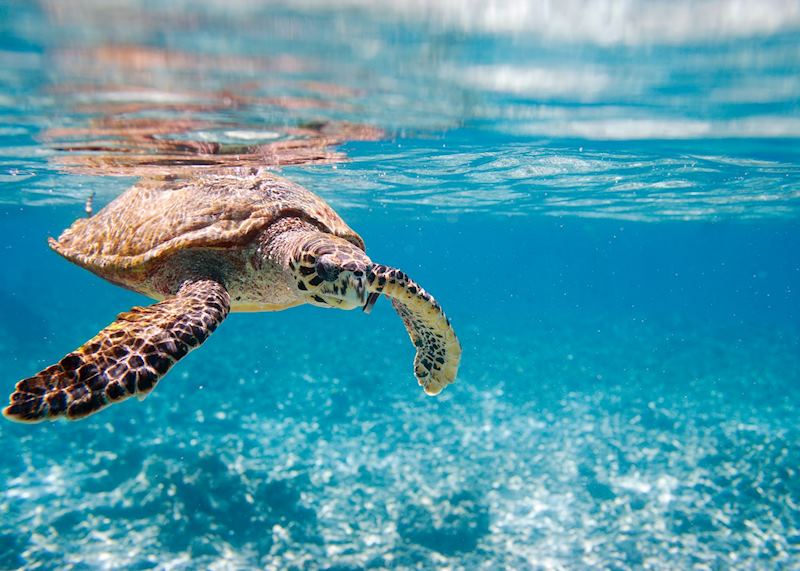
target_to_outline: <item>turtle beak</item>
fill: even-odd
[[[363,307],[363,311],[368,314],[370,313],[374,305],[380,296],[380,293],[372,292],[367,297],[365,303]]]
[[[362,309],[365,313],[369,314],[380,295],[380,292],[368,292],[366,280],[359,279],[356,286],[357,292],[362,302]]]
[[[366,311],[366,305],[368,301],[368,296],[364,280],[360,278],[356,278],[354,286],[357,296],[361,303],[363,309]]]

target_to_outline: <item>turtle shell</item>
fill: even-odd
[[[50,239],[50,246],[64,257],[104,277],[133,275],[179,251],[193,248],[216,249],[236,249],[249,245],[262,230],[277,220],[286,217],[300,217],[318,226],[322,230],[346,239],[363,249],[363,240],[322,199],[303,187],[270,173],[259,172],[246,175],[204,175],[186,179],[145,179],[133,186],[92,217],[77,220],[56,240]]]

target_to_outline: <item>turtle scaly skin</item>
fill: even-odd
[[[419,383],[428,395],[436,395],[446,386],[447,380],[455,378],[459,362],[458,358],[454,359],[453,355],[460,355],[461,350],[459,342],[449,322],[441,307],[430,294],[399,270],[376,264],[371,267],[369,275],[369,290],[376,295],[382,293],[390,297],[392,304],[404,323],[411,339],[417,350],[414,362],[414,371]]]
[[[455,379],[461,355],[461,347],[446,315],[433,297],[400,270],[373,263],[365,252],[363,241],[324,201],[306,189],[269,173],[255,170],[241,175],[206,175],[184,180],[150,179],[138,183],[91,218],[78,220],[57,239],[49,241],[52,248],[69,260],[114,283],[160,301],[148,307],[136,307],[124,313],[93,338],[50,367],[18,383],[3,414],[11,420],[25,422],[84,417],[132,395],[143,399],[177,361],[204,342],[231,311],[276,311],[303,304],[344,309],[363,307],[367,313],[381,294],[390,298],[417,349],[413,372],[426,393],[434,396]]]
[[[186,281],[174,297],[148,307],[136,307],[119,315],[115,321],[82,346],[64,357],[60,362],[45,369],[33,377],[20,381],[4,414],[13,420],[32,421],[63,416],[72,419],[82,418],[108,405],[135,395],[142,399],[153,389],[160,378],[180,359],[204,342],[229,313],[229,298],[227,292],[216,281]]]

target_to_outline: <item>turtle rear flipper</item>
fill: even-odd
[[[374,295],[382,293],[389,297],[395,309],[403,321],[411,339],[417,349],[414,364],[414,373],[419,383],[428,395],[437,395],[446,386],[454,381],[457,373],[461,355],[461,346],[451,325],[440,306],[432,296],[400,270],[376,264],[370,269],[368,281],[370,294],[365,305],[365,311],[375,302]]]
[[[204,342],[228,314],[230,299],[223,285],[213,280],[186,281],[174,297],[147,307],[136,307],[119,315],[116,320],[79,348],[65,356],[60,362],[45,369],[36,375],[18,382],[3,413],[9,419],[21,422],[37,422],[59,418],[78,419],[94,413],[111,404],[135,395],[142,398],[149,393],[164,374],[181,358]]]

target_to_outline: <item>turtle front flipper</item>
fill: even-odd
[[[135,395],[143,399],[173,365],[190,351],[202,344],[229,313],[230,297],[222,284],[211,280],[185,281],[174,297],[147,307],[135,307],[124,313],[92,339],[63,358],[60,362],[45,369],[36,375],[18,382],[3,413],[9,419],[21,422],[37,422],[59,418],[78,419],[94,413],[111,404]]]
[[[365,307],[365,311],[369,309],[381,293],[387,295],[403,321],[411,339],[417,349],[414,365],[415,377],[428,395],[437,395],[446,386],[455,380],[461,356],[461,346],[451,325],[440,306],[432,296],[400,270],[376,264],[369,269],[367,286],[369,293]]]

